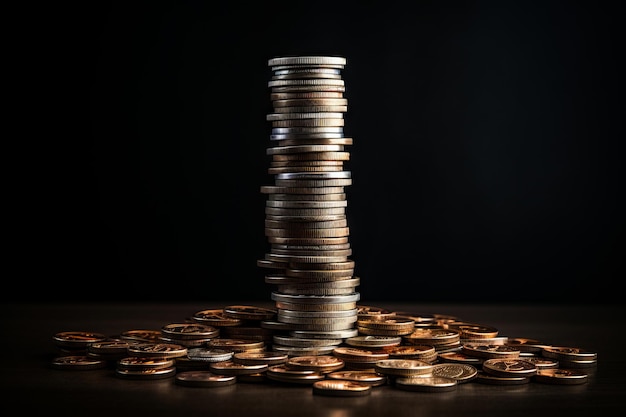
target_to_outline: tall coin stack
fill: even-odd
[[[351,185],[351,172],[344,169],[344,162],[349,160],[350,154],[344,149],[354,141],[344,136],[344,114],[347,110],[347,100],[344,96],[345,85],[341,72],[346,64],[346,58],[333,56],[292,56],[269,59],[268,64],[273,74],[267,86],[271,89],[272,112],[266,116],[271,125],[270,145],[266,152],[271,158],[268,173],[274,176],[274,185],[261,186],[261,192],[267,195],[265,214],[265,234],[271,249],[256,264],[268,270],[264,281],[274,287],[271,297],[276,307],[276,322],[266,322],[264,326],[282,330],[274,335],[273,349],[279,351],[286,351],[292,355],[324,354],[329,353],[346,339],[357,335],[356,325],[358,314],[357,302],[361,296],[356,290],[360,279],[354,275],[355,264],[351,257],[345,187]]]

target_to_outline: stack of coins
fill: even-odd
[[[347,110],[347,100],[344,96],[345,86],[341,73],[346,63],[346,58],[330,56],[292,56],[274,58],[267,61],[273,75],[267,86],[271,89],[272,112],[266,116],[272,127],[267,155],[272,156],[268,173],[274,176],[274,185],[261,186],[261,192],[267,195],[265,214],[265,233],[271,248],[257,264],[268,270],[264,282],[274,286],[271,296],[277,308],[276,322],[265,326],[285,330],[285,335],[274,340],[274,347],[283,347],[296,355],[325,354],[329,347],[357,334],[356,326],[359,295],[356,289],[360,282],[354,274],[354,263],[349,241],[349,229],[346,214],[347,202],[345,188],[352,184],[351,172],[343,168],[350,155],[345,146],[352,145],[352,139],[344,136],[344,114]]]

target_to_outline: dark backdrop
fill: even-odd
[[[341,55],[348,59],[343,73],[348,101],[345,131],[354,141],[346,168],[352,172],[353,185],[347,188],[350,236],[363,304],[380,300],[426,302],[607,302],[622,299],[615,289],[624,278],[624,133],[622,16],[612,2],[446,2],[442,1],[232,2],[89,2],[27,10],[28,23],[16,37],[27,46],[15,48],[16,83],[27,111],[19,152],[5,157],[24,159],[15,177],[28,182],[10,202],[21,219],[7,256],[19,266],[9,277],[12,287],[2,294],[9,301],[160,301],[269,300],[271,289],[256,263],[269,248],[264,235],[265,197],[259,187],[274,183],[267,171],[270,126],[265,117],[270,110],[268,58],[285,55]]]

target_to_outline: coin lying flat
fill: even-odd
[[[178,344],[162,343],[140,343],[142,344],[130,345],[128,349],[128,353],[133,356],[137,356],[155,358],[155,357],[162,358],[173,358],[185,356],[187,355],[187,348]]]
[[[268,369],[268,364],[260,364],[248,365],[235,362],[231,360],[226,361],[218,362],[211,362],[209,366],[211,371],[212,371],[216,374],[223,375],[235,375],[233,376],[248,374],[253,374],[257,373],[264,372]]]
[[[187,371],[176,374],[175,379],[175,383],[185,386],[198,387],[219,387],[233,385],[237,380],[235,375],[217,375],[210,371],[199,371]]]
[[[494,358],[483,361],[482,368],[483,371],[492,375],[504,377],[530,377],[536,374],[537,368],[535,364],[529,361],[518,359],[497,359]]]
[[[107,366],[107,362],[105,360],[95,359],[90,357],[86,355],[69,355],[55,358],[51,361],[51,366],[56,369],[71,370],[89,370],[105,368]]]
[[[161,329],[162,335],[175,339],[210,339],[219,336],[219,330],[215,327],[198,323],[188,323],[171,323],[164,325]]]
[[[273,309],[255,306],[245,305],[232,305],[226,306],[223,310],[225,316],[232,318],[246,320],[270,320],[276,317],[276,311]]]
[[[345,340],[346,344],[353,346],[369,348],[379,348],[397,346],[401,344],[402,338],[398,336],[377,336],[362,335],[358,336],[352,337]]]
[[[540,341],[536,339],[526,338],[509,338],[506,343],[507,345],[515,347],[521,352],[540,353],[544,347],[548,347],[549,345]]]
[[[192,348],[188,349],[187,356],[191,360],[197,361],[214,362],[220,362],[230,360],[233,356],[233,352],[229,350],[216,348],[202,347],[197,348]]]
[[[570,385],[586,383],[588,379],[588,374],[579,370],[565,369],[543,369],[538,371],[533,377],[533,381],[537,382],[551,384]]]
[[[597,359],[597,353],[585,349],[574,347],[551,346],[547,346],[542,349],[542,356],[549,358],[555,359],[561,361],[567,361],[582,360],[593,361]]]
[[[329,379],[336,379],[357,382],[374,386],[378,386],[383,385],[387,382],[387,377],[378,373],[374,371],[368,370],[340,370],[328,373],[326,376]]]
[[[538,356],[520,356],[520,359],[533,363],[537,369],[537,370],[542,369],[550,369],[559,367],[559,361],[554,359],[546,358]]]
[[[118,360],[116,365],[118,369],[136,370],[141,369],[158,369],[169,368],[175,366],[175,359],[158,358],[138,357],[134,356],[130,356]]]
[[[453,363],[459,363],[471,365],[480,368],[484,359],[477,357],[469,356],[457,351],[449,352],[440,353],[437,355],[440,362]]]
[[[56,346],[71,349],[85,349],[93,343],[106,341],[107,337],[103,334],[95,332],[81,331],[66,331],[57,333],[53,336],[53,340]]]
[[[472,365],[457,363],[441,363],[433,365],[432,371],[432,375],[435,376],[445,377],[455,379],[459,383],[465,383],[471,381],[477,377],[478,369]]]
[[[493,358],[497,358],[514,359],[519,357],[520,351],[516,347],[505,345],[480,344],[476,345],[472,345],[464,344],[462,347],[461,352],[469,356],[477,357],[486,359]]]
[[[324,374],[320,372],[312,370],[294,369],[287,368],[285,364],[281,364],[277,365],[269,366],[266,372],[267,378],[274,381],[279,382],[295,384],[305,384],[303,385],[313,384],[314,382],[326,379]]]
[[[493,385],[521,385],[529,383],[531,381],[531,377],[517,376],[513,376],[505,377],[493,375],[481,370],[477,373],[476,382]]]
[[[314,382],[312,386],[313,394],[331,396],[340,396],[344,397],[349,396],[361,396],[370,394],[372,389],[372,385],[359,382],[344,380],[335,380],[327,379],[320,381]]]
[[[157,343],[161,341],[162,333],[160,329],[130,329],[132,330],[127,330],[121,333],[120,336],[121,339],[126,340],[130,342],[152,342]]]
[[[143,380],[160,379],[172,377],[176,374],[176,367],[172,367],[168,368],[136,369],[138,370],[117,368],[115,371],[115,375],[122,378],[129,379],[138,379]]]
[[[317,372],[326,373],[338,370],[344,367],[345,363],[342,359],[330,354],[325,355],[309,355],[292,357],[285,363],[286,367],[292,369],[301,369],[319,371]]]
[[[238,326],[242,324],[242,319],[226,316],[223,309],[206,309],[195,312],[192,316],[192,320],[211,326],[217,327]]]
[[[402,359],[388,359],[384,360],[380,360],[376,362],[374,368],[377,372],[387,376],[410,377],[427,374],[431,374],[433,369],[433,365],[429,363],[420,360]]]
[[[281,364],[286,362],[289,357],[287,353],[272,351],[265,351],[261,352],[238,352],[234,354],[232,360],[235,362],[248,365],[267,364],[268,366],[273,365]]]
[[[408,378],[404,377],[395,379],[395,387],[403,390],[429,392],[437,392],[452,391],[457,388],[457,380],[451,378],[436,376],[424,376],[420,377],[410,377]]]

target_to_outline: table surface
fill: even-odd
[[[327,417],[368,416],[503,416],[578,415],[621,416],[626,385],[624,311],[621,305],[493,305],[454,304],[362,303],[399,312],[451,315],[465,321],[495,327],[501,336],[537,339],[555,346],[577,347],[598,353],[598,362],[595,368],[584,370],[590,374],[587,383],[576,385],[554,385],[536,382],[513,386],[497,386],[472,382],[460,384],[455,391],[435,393],[404,391],[390,385],[375,387],[370,395],[358,397],[328,397],[313,394],[311,385],[239,382],[232,386],[213,388],[186,387],[174,383],[174,378],[151,380],[130,380],[116,377],[113,369],[74,371],[53,369],[50,365],[57,352],[51,337],[62,331],[93,331],[113,336],[130,329],[158,329],[165,324],[184,321],[197,311],[235,305],[273,307],[271,302],[227,302],[210,302],[203,305],[189,303],[151,304],[104,303],[86,304],[11,304],[2,306],[4,370],[1,374],[3,403],[6,408],[54,416],[101,415],[204,416],[323,416]]]

